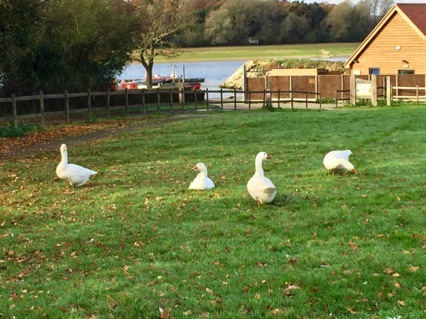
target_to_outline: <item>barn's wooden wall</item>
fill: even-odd
[[[399,13],[395,12],[393,16],[388,20],[384,27],[379,30],[360,53],[350,67],[352,73],[357,72],[361,75],[368,75],[370,68],[380,68],[380,74],[398,74],[398,70],[412,70],[417,74],[426,74],[426,60],[425,56],[426,48],[426,41],[422,39],[416,31]],[[402,62],[407,60],[408,63]]]

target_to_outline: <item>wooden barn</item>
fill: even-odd
[[[346,73],[357,75],[368,75],[372,74],[381,75],[426,74],[426,3],[420,4],[413,3],[409,4],[395,4],[360,45],[347,61],[345,62],[344,67],[349,71]]]

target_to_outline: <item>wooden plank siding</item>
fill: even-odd
[[[425,56],[426,48],[426,43],[419,36],[400,15],[395,14],[387,24],[376,36],[373,41],[368,44],[363,52],[356,59],[359,63],[355,62],[352,66],[352,71],[359,70],[361,75],[369,74],[370,68],[380,68],[380,74],[398,74],[398,70],[414,70],[416,74],[426,74],[426,60]],[[403,60],[409,61],[408,67],[403,67],[406,65]],[[399,45],[400,49],[396,50]]]
[[[349,74],[369,75],[371,67],[380,69],[380,74],[395,75],[401,70],[413,70],[415,74],[426,74],[426,37],[418,27],[410,20],[410,16],[405,14],[416,11],[412,9],[426,12],[426,4],[405,4],[407,5],[394,6],[376,27],[367,37],[345,64],[345,68],[349,69]],[[415,13],[411,13],[413,17]]]

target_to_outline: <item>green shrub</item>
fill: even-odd
[[[32,124],[19,123],[17,127],[15,127],[13,123],[9,123],[6,127],[0,127],[0,137],[4,138],[13,137],[17,137],[25,135],[26,132],[41,130],[41,126]]]
[[[273,107],[272,103],[268,102],[269,103],[265,103],[265,104],[262,108],[262,109],[267,110],[272,112],[274,111],[274,107]]]
[[[316,100],[318,101],[316,102],[321,102],[323,104],[335,104],[336,100],[331,98],[321,98]]]

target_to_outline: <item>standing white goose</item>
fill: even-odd
[[[354,166],[350,161],[349,163],[349,157],[352,153],[351,150],[338,150],[334,151],[331,151],[325,155],[323,162],[323,166],[324,165],[326,169],[334,173],[340,173],[345,169],[357,174],[357,172]]]
[[[215,187],[215,185],[211,179],[207,176],[208,172],[206,167],[204,163],[197,163],[193,168],[194,170],[198,170],[200,172],[190,184],[189,189],[194,189],[198,190],[211,189]]]
[[[56,173],[59,178],[67,181],[73,186],[81,186],[87,183],[91,175],[97,174],[97,172],[75,164],[69,164],[68,159],[67,146],[63,143],[60,148],[61,157],[61,161],[58,165],[56,169]]]
[[[258,208],[262,204],[268,203],[272,202],[275,197],[276,193],[276,188],[270,179],[264,176],[264,171],[262,165],[263,160],[272,158],[266,153],[264,152],[259,152],[256,157],[255,162],[255,173],[252,178],[248,181],[247,186],[248,191],[252,198],[258,203]]]

